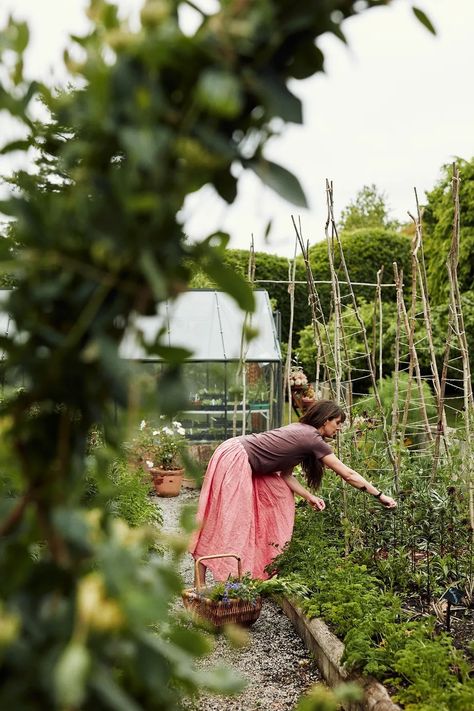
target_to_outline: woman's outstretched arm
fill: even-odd
[[[325,501],[321,498],[316,496],[307,490],[294,476],[292,470],[280,473],[281,478],[282,478],[293,493],[298,495],[307,500],[311,507],[317,510],[324,510],[325,506]]]
[[[357,472],[346,465],[333,454],[328,454],[322,458],[324,465],[332,470],[350,485],[357,489],[364,490],[378,498],[383,506],[387,508],[395,508],[397,505],[394,499],[384,494],[379,495],[381,491],[369,482]]]

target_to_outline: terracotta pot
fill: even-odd
[[[316,402],[316,398],[301,397],[301,404],[303,411],[304,412]]]
[[[155,490],[158,496],[165,497],[174,497],[179,495],[183,478],[184,469],[169,470],[165,470],[158,467],[153,467],[148,470],[152,478]]]

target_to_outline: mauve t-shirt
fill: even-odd
[[[283,427],[260,433],[240,436],[239,439],[247,453],[250,465],[254,473],[266,474],[278,471],[286,471],[291,469],[301,462],[309,454],[313,454],[319,459],[332,453],[332,449],[324,440],[321,435],[313,426],[301,423],[294,423]]]

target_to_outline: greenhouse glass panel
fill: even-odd
[[[182,368],[188,396],[188,405],[178,416],[185,428],[188,439],[198,442],[219,442],[236,435],[267,430],[281,425],[282,411],[282,367],[280,346],[275,322],[267,292],[262,290],[255,291],[256,311],[250,316],[246,317],[227,293],[211,290],[193,290],[180,296],[172,303],[163,303],[156,316],[138,318],[135,325],[143,334],[145,343],[152,343],[161,329],[165,332],[164,342],[170,346],[187,348],[192,354]],[[154,420],[156,394],[163,365],[158,357],[148,354],[131,331],[122,344],[121,355],[133,363],[135,398],[139,404],[139,417]],[[243,350],[244,362],[240,362],[243,322],[259,333]]]

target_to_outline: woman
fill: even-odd
[[[325,507],[324,500],[304,488],[293,475],[293,468],[300,464],[308,486],[314,489],[319,488],[325,466],[330,468],[351,486],[371,494],[389,509],[396,507],[396,503],[336,457],[325,440],[335,437],[345,419],[345,413],[337,404],[328,400],[319,400],[295,423],[262,433],[235,437],[222,443],[215,451],[208,465],[199,499],[198,516],[200,527],[189,550],[195,558],[220,553],[233,553],[241,556],[242,572],[249,572],[254,578],[268,578],[265,568],[291,538],[294,522],[294,494],[304,497],[315,511],[322,511]],[[200,564],[200,580],[204,581],[207,566],[216,580],[223,580],[235,573],[235,561],[231,558],[217,558]]]

